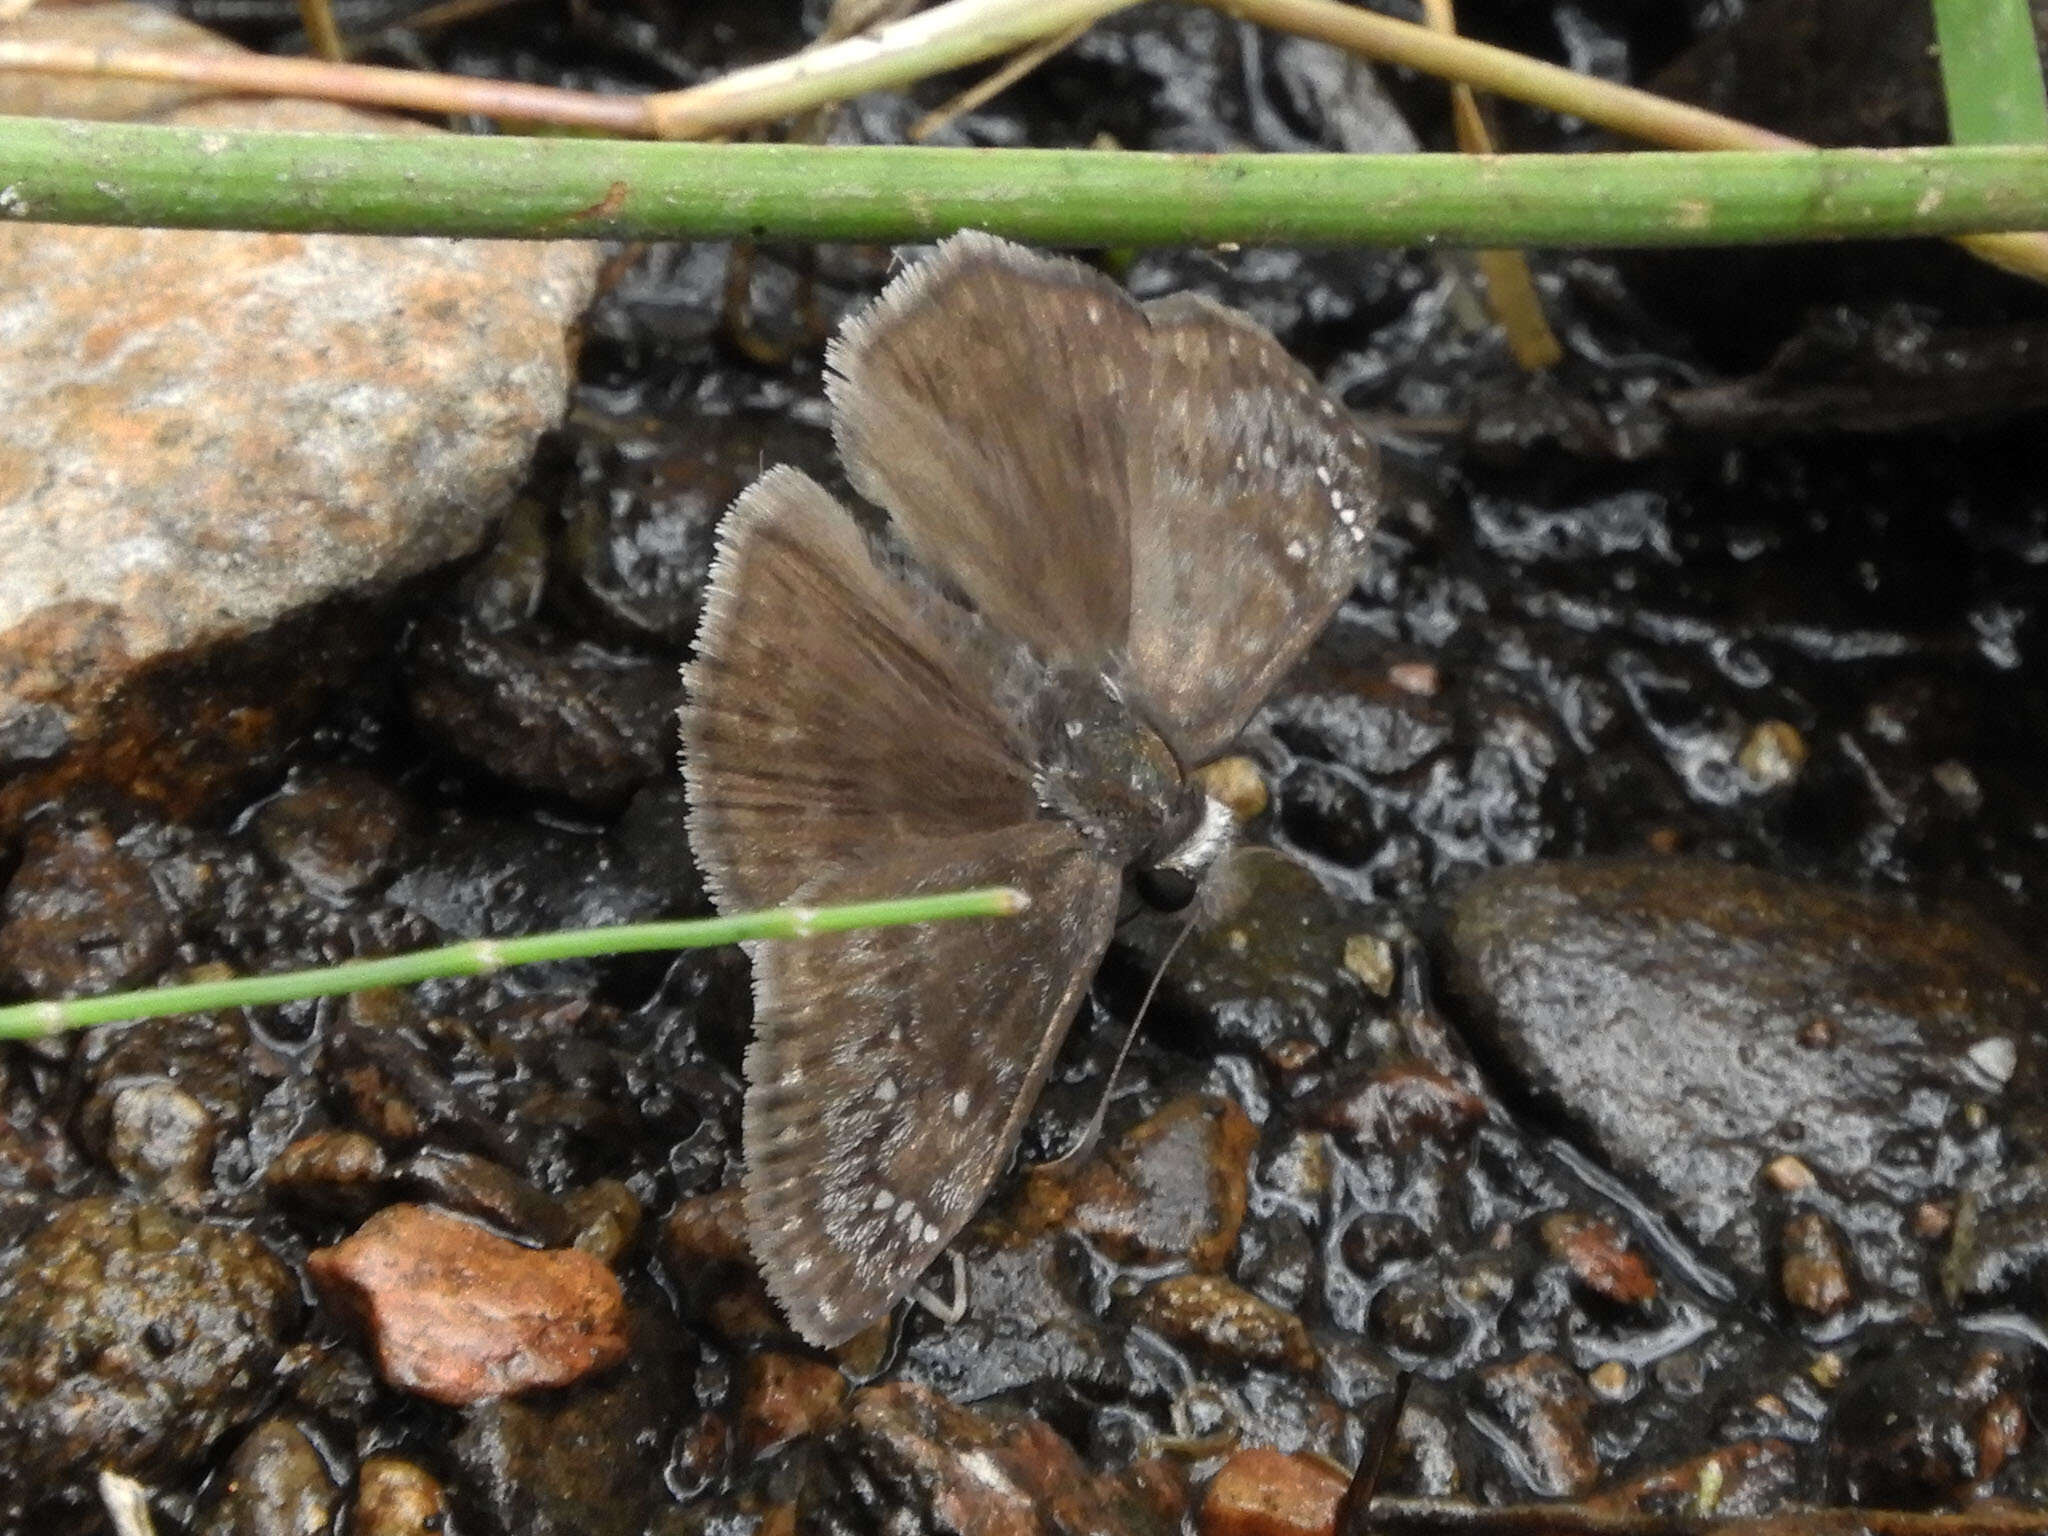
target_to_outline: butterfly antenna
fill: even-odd
[[[1172,961],[1194,928],[1200,909],[1199,905],[1190,908],[1155,970],[1106,1077],[1093,1114],[1074,1146],[1059,1156],[1037,1165],[1039,1171],[1061,1170],[1084,1160],[1092,1151],[1102,1131],[1118,1076],[1126,1061],[1166,972]]]
[[[1391,1456],[1413,1376],[1412,1372],[1403,1370],[1397,1375],[1390,1404],[1348,1487],[1339,1503],[1333,1528],[1336,1536],[1363,1536],[1371,1505]]]

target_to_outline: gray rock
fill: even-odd
[[[0,232],[0,533],[8,556],[0,592],[0,835],[49,794],[79,780],[110,782],[182,811],[227,792],[258,750],[279,740],[336,680],[289,621],[377,603],[406,580],[474,550],[511,495],[540,432],[560,417],[571,376],[570,328],[592,291],[597,253],[587,245],[57,227],[9,220]],[[176,107],[161,119],[186,126],[387,132],[427,130],[324,104],[226,101]],[[106,44],[124,35],[99,16],[81,36]]]
[[[2048,1045],[2042,1034],[2043,979],[2029,959],[1986,928],[1747,869],[1693,860],[1531,865],[1486,875],[1459,898],[1448,926],[1448,981],[1476,1043],[1539,1109],[1560,1122],[1612,1169],[1655,1192],[1683,1233],[1715,1250],[1752,1284],[1763,1281],[1769,1228],[1757,1204],[1778,1198],[1759,1178],[1773,1158],[1800,1173],[1798,1200],[1832,1211],[1857,1237],[1856,1269],[1896,1294],[1918,1298],[1931,1290],[1932,1258],[1907,1229],[1913,1204],[1948,1199],[2043,1141]]]

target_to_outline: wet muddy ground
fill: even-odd
[[[1536,258],[1567,361],[1538,384],[1514,370],[1455,255],[1247,250],[1101,254],[1139,297],[1200,288],[1268,323],[1382,438],[1399,486],[1359,593],[1244,737],[1265,788],[1252,836],[1273,848],[1170,967],[1093,1161],[1005,1179],[959,1246],[968,1305],[957,1321],[918,1305],[828,1356],[785,1331],[747,1261],[735,1201],[747,969],[736,951],[551,966],[391,995],[168,1021],[0,1054],[0,1525],[93,1529],[92,1473],[112,1463],[147,1483],[165,1529],[549,1532],[1268,1530],[1245,1511],[1356,1463],[1402,1369],[1417,1373],[1385,1486],[1398,1495],[1747,1515],[1818,1503],[1929,1510],[2048,1505],[2048,974],[2038,943],[2048,868],[2048,669],[2038,631],[2048,572],[2048,301],[1945,250]],[[793,462],[845,494],[824,422],[819,339],[890,271],[889,251],[700,245],[622,254],[584,325],[575,397],[487,552],[404,588],[363,643],[323,650],[314,719],[273,761],[216,776],[210,805],[173,815],[100,787],[37,806],[0,850],[0,986],[9,998],[134,986],[212,966],[273,970],[473,936],[708,911],[683,832],[673,711],[719,513],[764,465]],[[1363,149],[1447,141],[1439,93],[1193,10],[1136,9],[952,131],[955,142]],[[457,1409],[393,1386],[358,1317],[308,1285],[306,1259],[398,1204],[459,1212],[529,1246],[581,1250],[624,1282],[624,1361],[571,1386]],[[532,6],[407,46],[446,65],[582,84],[661,85],[790,48],[805,34],[779,9]],[[1699,5],[1468,5],[1474,32],[1619,76],[1775,82],[1774,11]],[[1123,932],[1025,1137],[1032,1161],[1071,1143],[1170,927]],[[1848,76],[1838,112],[1868,141],[1925,136],[1910,80]],[[890,140],[959,81],[836,113],[834,138]],[[195,0],[188,13],[258,42],[289,31],[268,4]],[[1506,111],[1520,148],[1588,138]]]

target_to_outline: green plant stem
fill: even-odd
[[[1258,25],[1323,41],[1365,57],[1401,65],[1592,122],[1619,134],[1668,147],[1720,151],[1806,148],[1805,142],[1700,108],[1585,75],[1507,50],[1384,16],[1340,0],[1196,0]],[[1983,261],[2036,281],[2048,282],[2048,236],[2010,231],[2041,227],[2038,220],[2010,225],[2007,232],[1962,235],[1956,241]]]
[[[0,1008],[0,1040],[37,1038],[70,1029],[183,1013],[275,1004],[438,978],[487,974],[511,965],[649,951],[710,947],[752,940],[783,940],[857,929],[1014,914],[1028,905],[1028,898],[1016,889],[996,887],[943,894],[809,908],[786,908],[720,917],[565,931],[525,937],[473,941],[397,956],[280,974],[193,983],[65,1001],[41,1001]]]
[[[974,226],[1049,245],[1157,245],[1234,242],[1617,246],[1709,244],[1948,233],[2048,223],[2048,146],[1686,156],[1667,154],[1543,156],[1150,155],[1078,151],[622,143],[581,140],[285,134],[0,118],[0,212],[21,219],[71,223],[417,235],[663,239],[744,236],[814,240],[911,241]]]
[[[1933,13],[1952,140],[1957,144],[2048,143],[2048,90],[2044,90],[2041,60],[2029,0],[1933,0]]]

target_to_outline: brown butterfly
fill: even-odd
[[[1194,295],[1138,304],[1093,269],[969,232],[897,278],[830,348],[828,389],[838,447],[856,489],[888,512],[911,561],[878,549],[839,501],[795,469],[771,469],[725,518],[682,717],[692,842],[722,908],[845,901],[992,884],[1019,886],[1034,904],[1010,921],[856,933],[753,948],[756,1033],[746,1061],[744,1201],[751,1240],[770,1290],[804,1338],[830,1346],[884,1315],[967,1222],[1004,1165],[1114,929],[1126,880],[1181,902],[1230,838],[1230,817],[1189,776],[1221,751],[1352,588],[1382,499],[1373,450],[1312,376],[1249,318]]]

